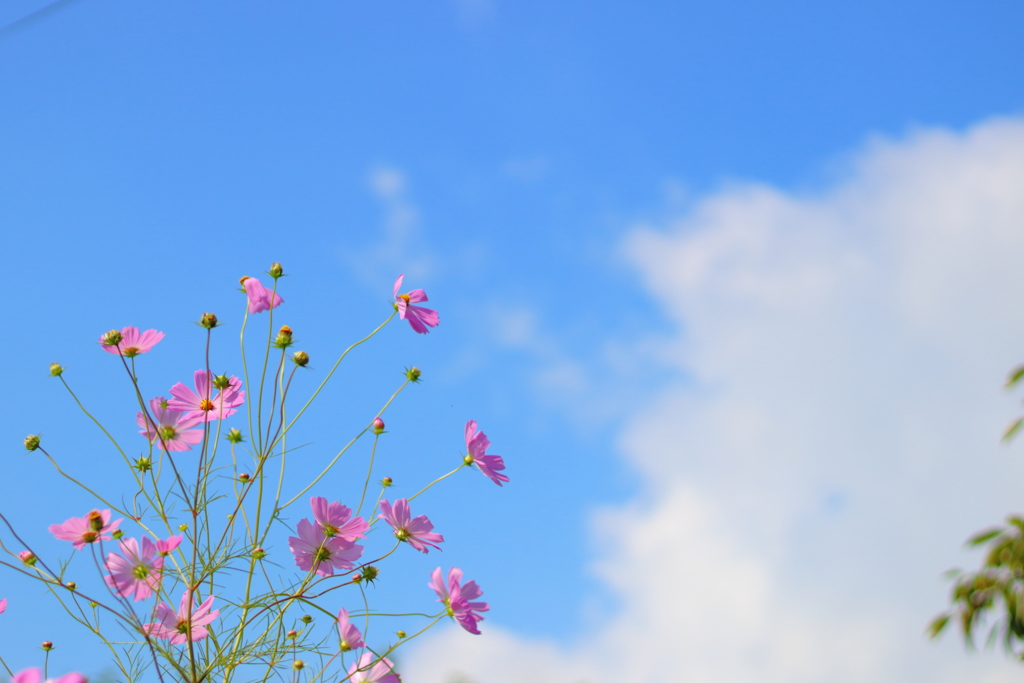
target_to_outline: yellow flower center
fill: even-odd
[[[397,296],[408,304],[410,303],[410,295],[406,294],[401,294]]]
[[[200,410],[205,411],[210,411],[214,410],[214,403],[209,398],[203,398],[200,403]]]

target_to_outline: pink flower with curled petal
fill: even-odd
[[[175,535],[163,540],[158,540],[156,543],[156,553],[161,556],[166,556],[168,555],[179,546],[183,539],[183,535]]]
[[[398,291],[402,284],[404,277],[404,273],[395,280],[393,291],[397,305],[400,318],[406,319],[417,333],[429,333],[428,326],[433,327],[439,325],[439,317],[437,312],[431,309],[411,305],[429,300],[423,289],[413,290],[406,294],[399,294]]]
[[[391,661],[386,658],[377,658],[372,652],[365,652],[349,669],[349,683],[401,683],[400,677],[395,672]]]
[[[144,632],[156,638],[169,639],[171,645],[184,644],[190,640],[194,642],[209,636],[209,631],[205,627],[219,616],[219,610],[211,610],[215,596],[209,597],[193,611],[194,597],[192,591],[187,590],[183,593],[177,613],[168,603],[161,603],[157,606],[156,613],[157,622],[143,625]]]
[[[485,618],[475,613],[489,610],[489,604],[485,602],[474,601],[482,595],[482,591],[473,580],[461,585],[462,570],[454,567],[449,570],[447,585],[444,580],[440,566],[432,572],[430,586],[438,596],[438,601],[445,605],[448,615],[453,617],[467,632],[479,635],[477,623]]]
[[[315,527],[305,518],[298,522],[296,529],[299,537],[289,537],[288,544],[298,567],[304,571],[314,570],[320,576],[333,576],[335,569],[344,570],[352,569],[362,553],[364,547],[344,538],[326,536],[319,528]]]
[[[436,533],[430,533],[434,527],[425,514],[412,519],[409,503],[406,499],[397,499],[393,506],[384,498],[380,503],[382,513],[378,517],[385,520],[394,530],[395,537],[410,544],[414,548],[424,553],[428,553],[428,545],[440,550],[437,543],[444,542],[443,536]]]
[[[356,626],[349,621],[348,613],[346,609],[342,608],[339,611],[337,620],[340,639],[340,648],[342,652],[345,652],[365,646],[361,633]]]
[[[111,540],[111,533],[116,530],[123,518],[110,523],[110,509],[101,511],[93,510],[82,518],[70,518],[60,525],[50,525],[48,529],[57,539],[71,541],[76,549],[81,549],[87,544],[102,540]]]
[[[151,329],[141,333],[135,326],[128,326],[121,330],[122,340],[115,345],[105,343],[107,338],[106,334],[100,336],[101,347],[106,351],[116,355],[122,355],[130,358],[149,351],[164,337],[164,333]]]
[[[339,538],[352,543],[359,538],[364,538],[368,529],[368,523],[361,517],[352,517],[352,510],[338,502],[329,502],[323,497],[311,497],[310,502],[316,524],[326,537]]]
[[[486,450],[491,444],[483,432],[477,432],[477,424],[475,420],[468,420],[465,429],[465,438],[468,451],[468,460],[477,466],[482,473],[498,485],[502,487],[502,482],[509,482],[509,477],[498,472],[505,469],[503,458],[498,455],[487,455]]]
[[[43,675],[42,670],[36,667],[25,669],[12,676],[9,683],[43,683]],[[81,674],[77,672],[72,672],[60,677],[56,679],[47,679],[46,683],[87,683],[87,679]]]
[[[201,417],[186,417],[184,411],[172,409],[166,399],[161,396],[149,400],[152,418],[140,411],[137,415],[136,421],[143,429],[139,431],[162,450],[177,452],[191,450],[192,446],[201,442],[204,436],[203,429],[193,429],[203,421]]]
[[[278,306],[284,302],[283,298],[272,290],[265,287],[255,278],[247,277],[243,279],[243,286],[248,297],[249,307],[249,313],[253,314],[269,310]]]
[[[241,380],[234,375],[230,378],[228,387],[222,390],[215,390],[213,386],[213,374],[205,370],[198,370],[194,372],[194,391],[180,381],[169,390],[173,397],[168,403],[168,408],[184,412],[185,419],[198,418],[202,423],[225,418],[236,413],[236,408],[244,403],[245,392],[241,390]]]
[[[110,552],[105,563],[106,567],[111,573],[104,580],[121,595],[127,597],[134,596],[134,601],[138,602],[151,596],[159,588],[164,562],[163,557],[156,555],[157,547],[149,538],[143,537],[141,547],[135,538],[124,539],[120,541],[121,554]]]

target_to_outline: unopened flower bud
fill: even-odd
[[[275,279],[277,279],[283,276],[283,268],[281,262],[273,262],[268,272],[269,275]]]
[[[242,483],[246,483],[249,482],[250,478],[251,478],[249,473],[242,473],[239,475],[239,479]]]
[[[309,361],[309,356],[307,352],[303,351],[298,351],[293,354],[292,359],[295,364],[300,367],[304,367],[308,365]]]
[[[396,632],[396,636],[400,639],[402,639],[406,637],[406,632],[402,630],[400,630]]]
[[[261,560],[265,558],[267,554],[265,550],[260,547],[256,547],[252,552],[252,557],[257,560]]]
[[[405,372],[405,375],[409,381],[414,382],[420,382],[421,372],[417,367],[413,366],[412,368],[408,368]]]
[[[30,566],[34,566],[37,561],[37,557],[30,550],[19,551],[18,555],[22,562],[26,565]]]
[[[97,510],[93,510],[88,513],[86,517],[89,528],[99,533],[104,527],[104,521],[101,514]]]
[[[101,339],[101,344],[109,346],[116,346],[122,341],[123,337],[122,332],[116,329],[112,329],[103,335]]]
[[[73,591],[76,590],[77,586],[76,582],[72,581],[65,583],[65,587],[69,590]]]
[[[375,580],[379,576],[379,571],[376,567],[371,565],[363,568],[363,576],[366,581],[371,582]]]
[[[218,320],[217,316],[213,313],[206,312],[202,316],[200,322],[201,326],[207,329],[212,329],[218,326]]]
[[[51,363],[49,367],[50,368],[51,376],[58,377],[62,375],[63,371],[63,367],[58,363]]]
[[[186,524],[180,524],[178,528],[180,532],[184,532],[188,530],[188,525]]]
[[[137,470],[142,473],[149,472],[152,468],[152,460],[148,457],[139,457],[135,462],[133,466]]]
[[[232,428],[234,429],[230,429],[226,437],[229,442],[234,443],[238,443],[243,442],[244,438],[240,430],[236,428]]]
[[[53,643],[50,641],[43,641],[41,645],[42,649],[45,651],[49,651],[53,649]]]
[[[393,485],[393,479],[390,477],[384,477],[380,482],[383,487],[389,487]]]
[[[310,615],[306,614],[301,617],[301,621],[306,624],[308,624],[312,621],[312,617]]]
[[[286,637],[293,639],[297,637],[298,633],[296,630],[292,629],[287,632]]]
[[[379,435],[383,433],[385,428],[385,424],[383,420],[378,416],[373,421],[373,430],[376,435]]]
[[[304,662],[301,660],[295,660],[292,665],[295,670],[300,670],[304,668],[305,666]]]
[[[89,603],[89,607],[92,608],[96,608],[98,605],[98,603],[94,601],[90,601]]]
[[[111,534],[113,539],[118,540],[119,540],[124,536],[124,532],[120,529],[116,529]]]
[[[230,385],[231,379],[225,372],[225,374],[214,376],[213,381],[213,386],[218,389],[221,390],[227,389]]]
[[[39,448],[40,442],[40,437],[37,435],[30,435],[24,438],[24,444],[25,448],[29,451],[33,451]]]
[[[293,340],[292,338],[293,332],[289,326],[285,325],[280,328],[280,330],[274,342],[275,347],[283,349],[292,344]]]
[[[362,574],[357,574],[352,577],[352,582],[357,584],[363,581],[364,578]]]

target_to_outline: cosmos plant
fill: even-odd
[[[33,591],[24,589],[36,581],[109,654],[121,680],[196,683],[270,680],[399,683],[393,651],[445,619],[476,635],[489,605],[479,599],[484,592],[457,567],[427,573],[416,587],[423,597],[406,612],[382,612],[372,606],[376,591],[387,589],[388,564],[442,549],[445,539],[429,519],[430,499],[417,499],[415,516],[409,502],[465,467],[475,468],[499,486],[508,481],[502,456],[485,453],[491,444],[474,419],[449,429],[456,444],[463,429],[466,449],[454,469],[400,497],[385,495],[396,481],[384,476],[373,491],[373,470],[388,459],[384,414],[410,385],[421,382],[421,370],[409,367],[396,390],[366,415],[364,426],[331,455],[315,455],[315,445],[300,453],[306,466],[315,462],[316,476],[300,485],[287,476],[289,460],[299,457],[288,437],[349,354],[397,318],[422,335],[440,323],[437,311],[416,305],[429,300],[422,288],[401,293],[404,275],[395,280],[390,315],[366,336],[344,349],[329,370],[316,378],[307,352],[294,349],[293,329],[274,324],[285,301],[278,289],[284,271],[274,262],[266,280],[241,278],[240,353],[235,362],[215,314],[202,314],[193,367],[177,368],[174,386],[151,386],[166,342],[164,332],[129,325],[100,334],[97,361],[111,366],[104,386],[122,386],[138,407],[114,429],[103,427],[78,398],[62,365],[53,363],[49,371],[97,428],[109,455],[131,474],[130,490],[111,490],[112,476],[91,483],[59,464],[61,446],[48,447],[36,434],[25,438],[25,448],[82,490],[81,507],[67,520],[43,519],[31,529],[16,529],[0,509],[0,544],[11,581],[0,584],[0,620],[21,619],[19,628],[45,628],[31,620]],[[51,641],[43,641],[43,662],[23,661],[16,672],[0,657],[8,678],[15,683],[87,683],[75,662],[60,662],[63,675],[50,679]],[[46,554],[37,539],[48,533],[61,552]],[[420,443],[417,458],[434,456]],[[263,341],[253,355],[252,335]],[[359,468],[342,473],[340,462]]]

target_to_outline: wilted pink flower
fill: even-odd
[[[140,550],[139,543],[133,538],[120,540],[121,555],[114,552],[109,553],[106,562],[106,567],[111,573],[104,580],[121,595],[127,597],[134,596],[136,602],[148,598],[157,590],[161,579],[164,561],[162,556],[156,556],[157,546],[149,538],[143,537]]]
[[[365,646],[361,633],[356,626],[349,621],[347,609],[341,608],[338,614],[338,627],[341,644],[341,651],[345,652]]]
[[[305,572],[314,569],[319,576],[330,576],[334,574],[335,569],[342,570],[352,569],[362,553],[363,547],[343,538],[326,536],[319,528],[315,528],[307,519],[301,519],[297,525],[298,537],[288,537],[289,548],[295,557],[296,565]]]
[[[55,537],[61,540],[71,541],[76,549],[82,549],[86,544],[95,542],[99,540],[111,540],[110,534],[115,531],[123,519],[118,519],[110,524],[110,509],[101,511],[93,510],[82,518],[70,518],[60,525],[50,525],[48,529]]]
[[[413,303],[428,301],[428,298],[424,290],[420,289],[413,290],[406,294],[399,294],[398,291],[404,279],[404,273],[395,280],[393,292],[398,308],[400,318],[406,319],[417,333],[429,333],[427,326],[433,327],[439,325],[439,317],[437,312],[431,309],[413,306]]]
[[[164,333],[151,329],[141,333],[135,326],[128,326],[121,329],[122,338],[120,342],[114,345],[104,343],[108,340],[106,334],[101,335],[100,342],[103,349],[108,352],[117,355],[119,354],[130,358],[149,351],[164,337]]]
[[[222,390],[215,390],[213,386],[213,374],[205,370],[198,370],[194,372],[194,391],[180,381],[169,390],[173,397],[168,403],[168,407],[174,410],[185,411],[184,419],[197,418],[202,422],[225,418],[237,412],[236,408],[244,403],[245,392],[241,390],[241,381],[238,377],[232,376],[228,387]]]
[[[186,417],[183,411],[170,408],[168,403],[164,397],[160,396],[149,400],[152,415],[152,419],[140,411],[137,415],[137,422],[143,429],[139,431],[161,449],[169,451],[185,451],[202,441],[204,434],[202,429],[192,429],[204,421],[199,417]],[[156,424],[152,423],[155,418]]]
[[[175,535],[163,540],[158,540],[156,543],[156,551],[158,555],[164,556],[168,555],[179,546],[183,539],[183,535]]]
[[[502,487],[502,482],[508,482],[510,478],[498,472],[505,469],[503,458],[498,455],[488,455],[484,452],[491,444],[483,432],[477,432],[477,424],[475,420],[468,420],[465,429],[465,438],[469,457],[482,473],[498,485]]]
[[[161,603],[157,606],[156,615],[158,622],[148,624],[143,627],[146,633],[160,639],[170,639],[170,644],[174,645],[185,643],[190,640],[194,642],[206,637],[209,633],[205,627],[217,618],[220,610],[210,611],[215,597],[211,595],[193,612],[193,593],[186,589],[181,599],[179,608],[176,613],[168,603]]]
[[[437,533],[431,533],[433,525],[424,514],[412,519],[409,503],[406,499],[397,499],[393,506],[384,498],[380,503],[382,513],[378,517],[385,520],[394,530],[395,537],[402,541],[408,542],[414,548],[424,553],[428,553],[427,545],[440,549],[437,543],[444,542],[443,536]]]
[[[10,679],[10,683],[43,683],[43,674],[41,668],[33,667],[21,671],[16,674]],[[81,674],[77,672],[73,672],[60,677],[56,679],[47,679],[46,683],[87,683],[87,679]]]
[[[361,517],[352,517],[352,510],[338,502],[329,503],[325,497],[311,497],[310,502],[317,526],[326,537],[339,538],[353,543],[357,538],[364,538],[368,528],[368,523]]]
[[[446,606],[448,615],[453,617],[464,629],[474,634],[480,634],[476,624],[484,618],[475,612],[489,611],[489,604],[485,602],[472,602],[482,595],[482,591],[473,580],[461,586],[462,570],[454,567],[449,570],[447,585],[444,580],[440,566],[432,572],[430,586],[438,596],[440,602]]]
[[[248,277],[244,279],[243,286],[247,294],[249,303],[249,313],[253,314],[269,310],[278,306],[283,302],[283,298],[272,290],[264,287],[256,278]]]
[[[392,662],[386,658],[381,658],[375,665],[376,656],[370,652],[365,652],[349,669],[349,683],[401,683],[400,678],[394,671]]]

